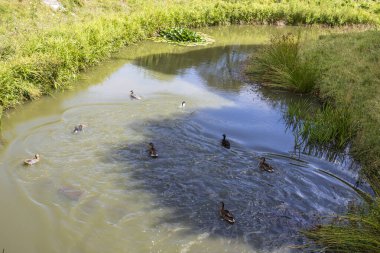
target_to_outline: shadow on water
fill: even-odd
[[[249,44],[247,45],[230,45],[207,48],[193,49],[191,51],[151,54],[136,58],[131,62],[135,65],[154,72],[158,72],[172,76],[180,76],[183,78],[185,71],[194,71],[208,87],[213,88],[223,92],[239,92],[242,88],[244,84],[249,83],[243,72],[248,57],[266,46],[262,44]],[[281,108],[283,115],[283,120],[286,125],[286,131],[290,131],[294,138],[293,154],[299,156],[304,155],[313,156],[327,160],[331,162],[340,164],[341,166],[358,174],[360,167],[349,155],[349,149],[341,150],[335,150],[324,148],[320,146],[305,142],[299,135],[299,130],[296,125],[289,121],[287,114],[288,105],[300,101],[308,101],[316,106],[320,106],[320,101],[310,95],[295,94],[291,92],[283,90],[278,90],[257,85],[251,85],[251,90],[269,105],[273,108]],[[358,175],[357,183],[364,184],[365,190],[371,192],[370,188]],[[186,76],[193,78],[191,74]]]
[[[249,54],[253,54],[266,45],[229,45],[209,48],[203,48],[182,53],[168,53],[152,54],[147,56],[135,58],[132,63],[145,69],[175,76],[182,74],[187,71],[191,70],[195,71],[209,87],[215,88],[221,91],[228,91],[232,92],[240,91],[245,82],[240,80],[245,79],[244,74],[244,66]],[[260,95],[260,98],[264,100],[274,108],[280,108],[283,112],[288,131],[292,131],[295,140],[294,153],[301,154],[311,155],[342,164],[346,167],[356,171],[360,168],[358,164],[354,162],[348,154],[348,150],[341,151],[328,149],[305,142],[300,138],[298,129],[287,117],[287,106],[297,101],[309,101],[318,107],[319,101],[310,95],[301,95],[286,91],[252,85],[253,92]],[[244,81],[249,83],[249,80]]]
[[[125,171],[115,172],[137,183],[136,188],[153,196],[155,208],[168,208],[171,213],[160,218],[157,226],[168,224],[185,226],[191,229],[183,233],[209,233],[211,237],[222,237],[235,240],[250,245],[253,249],[268,251],[293,245],[304,244],[306,239],[299,233],[300,229],[311,227],[320,221],[320,216],[343,212],[344,206],[349,200],[358,198],[355,192],[347,186],[337,185],[331,178],[310,167],[306,161],[268,154],[268,160],[275,168],[275,173],[268,173],[258,169],[258,159],[261,153],[232,142],[231,151],[220,146],[220,137],[209,133],[193,118],[197,115],[185,113],[173,119],[166,119],[134,123],[127,128],[141,132],[146,142],[130,144],[121,144],[107,155],[107,162],[121,164]],[[224,201],[228,209],[235,215],[236,223],[232,226],[219,218],[218,213],[220,201]],[[154,160],[147,154],[148,142],[153,142],[158,150],[159,158]]]

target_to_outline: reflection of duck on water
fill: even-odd
[[[259,167],[263,170],[264,170],[268,172],[274,172],[274,171],[273,167],[266,162],[265,157],[262,157],[260,160]]]
[[[40,159],[39,154],[35,154],[35,157],[31,159],[28,159],[24,160],[24,164],[27,165],[32,165],[38,162],[39,162]]]
[[[224,208],[224,202],[221,202],[220,215],[223,219],[231,224],[234,224],[235,222],[235,220],[232,214],[232,213],[225,209]]]

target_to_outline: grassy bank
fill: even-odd
[[[328,252],[351,252],[374,253],[380,252],[380,200],[378,199],[366,210],[359,208],[355,208],[346,215],[338,218],[330,224],[317,227],[304,233],[322,247]]]
[[[27,1],[12,1],[0,0],[0,19],[1,23],[0,34],[3,42],[0,48],[0,104],[4,109],[12,107],[26,100],[34,99],[58,89],[68,88],[80,71],[97,64],[103,59],[109,57],[111,53],[126,45],[134,43],[152,36],[160,29],[176,26],[191,27],[247,23],[267,23],[271,24],[282,22],[289,24],[324,24],[331,25],[354,24],[379,24],[378,12],[380,5],[370,2],[365,5],[344,1],[320,1],[324,3],[301,1],[230,1],[226,0],[182,1],[118,1],[114,0],[102,1],[63,0],[65,11],[55,12],[37,0]]]
[[[297,35],[286,35],[278,38],[272,39],[271,44],[254,57],[252,63],[247,70],[253,80],[267,84],[294,90],[300,92],[306,92],[314,94],[320,99],[323,106],[317,109],[306,104],[296,105],[291,105],[288,110],[290,121],[297,125],[300,134],[306,142],[331,148],[344,149],[349,146],[352,156],[361,163],[362,167],[361,173],[373,188],[377,197],[369,207],[367,211],[353,212],[347,216],[341,218],[341,222],[323,226],[309,232],[308,235],[330,250],[340,252],[379,252],[380,239],[380,202],[378,198],[380,194],[380,107],[379,99],[380,95],[380,32],[376,31],[362,32],[323,36],[316,41],[300,42]]]
[[[349,143],[351,147],[351,154],[364,165],[362,172],[377,194],[380,195],[380,106],[378,100],[380,96],[380,71],[378,67],[380,63],[380,33],[376,31],[369,31],[365,32],[323,36],[316,41],[312,41],[300,46],[296,36],[287,35],[274,40],[271,45],[266,48],[253,60],[253,64],[248,69],[248,73],[257,81],[287,88],[302,92],[311,92],[315,94],[323,101],[324,105],[319,111],[307,115],[291,107],[290,116],[302,120],[304,125],[301,133],[311,141],[321,145],[335,143],[334,147],[344,149]],[[304,104],[304,110],[308,110]]]

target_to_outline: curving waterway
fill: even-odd
[[[253,53],[274,34],[300,30],[299,28],[253,27],[242,26],[202,29],[217,41],[206,47],[182,47],[149,41],[130,47],[103,64],[82,75],[75,89],[27,104],[8,112],[2,123],[2,144],[0,162],[0,250],[11,253],[67,252],[71,253],[106,252],[297,252],[296,246],[308,243],[298,230],[311,227],[325,217],[343,213],[350,202],[361,203],[361,197],[354,188],[357,172],[348,162],[331,162],[323,158],[295,152],[295,137],[284,118],[287,101],[301,98],[285,92],[267,90],[244,82],[241,76],[241,68],[249,53]],[[232,226],[220,219],[218,213],[220,200],[235,215],[236,223]],[[275,168],[275,173],[268,173],[257,168],[261,155]],[[40,154],[41,162],[29,167],[22,165],[24,159],[33,157],[36,152]],[[154,142],[159,155],[159,159],[152,159],[147,155],[148,142]],[[219,145],[224,132],[231,143],[231,149],[225,149]],[[81,123],[87,126],[82,133],[72,134],[74,126]],[[304,34],[310,38],[317,36],[317,31],[303,28]],[[130,100],[129,90],[141,96],[142,100]],[[180,108],[181,101],[186,101],[186,108]]]

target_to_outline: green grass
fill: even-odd
[[[186,28],[174,27],[173,28],[169,28],[160,30],[158,31],[158,35],[163,38],[170,41],[179,42],[205,42],[205,40],[200,34]]]
[[[304,145],[304,147],[317,148],[332,154],[343,153],[349,145],[359,130],[359,124],[352,119],[352,112],[349,107],[343,108],[336,108],[329,104],[325,104],[319,107],[306,101],[301,101],[289,103],[286,117],[285,117],[288,124],[292,128],[296,135],[301,137],[301,141]]]
[[[350,108],[352,122],[360,126],[355,136],[352,140],[352,144],[351,153],[363,166],[362,172],[378,195],[380,195],[380,108],[379,102],[380,92],[380,46],[380,33],[376,31],[367,31],[369,32],[326,36],[328,37],[321,37],[315,44],[310,46],[309,51],[305,52],[320,66],[319,95],[324,101],[327,101],[338,109]]]
[[[313,62],[311,61],[304,60],[300,54],[300,35],[296,36],[292,34],[284,34],[286,35],[276,36],[271,39],[270,44],[259,52],[252,60],[253,63],[248,70],[248,74],[255,76],[255,80],[263,84],[264,84],[276,87],[281,87],[293,90],[297,92],[305,93],[313,90],[317,80],[317,74]]]
[[[353,208],[347,215],[339,217],[333,221],[330,225],[319,226],[309,231],[305,232],[306,235],[312,239],[323,248],[325,252],[351,252],[374,253],[380,252],[380,200],[378,199],[366,210],[362,210],[362,208]]]

